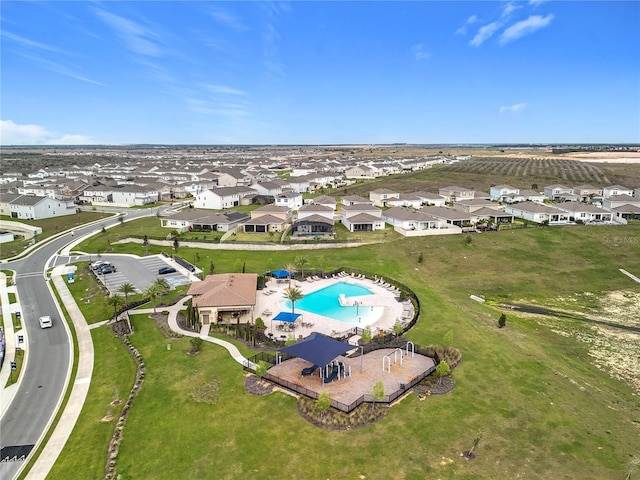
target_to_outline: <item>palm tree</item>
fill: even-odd
[[[294,264],[292,263],[290,263],[286,265],[285,268],[289,273],[288,272],[289,280],[289,288],[291,288],[291,281],[296,271],[296,268]]]
[[[161,286],[154,282],[147,287],[144,293],[144,295],[150,298],[153,302],[154,314],[156,313],[156,302],[157,298],[163,295],[164,291]]]
[[[295,258],[295,265],[299,266],[300,268],[302,277],[304,277],[304,267],[307,263],[308,265],[308,259],[303,255],[301,255]]]
[[[124,303],[123,299],[120,295],[114,294],[115,295],[110,295],[107,300],[108,304],[114,307],[114,321],[116,318],[119,307]]]
[[[296,288],[290,288],[290,287],[285,289],[283,297],[291,302],[292,309],[292,313],[295,313],[294,308],[295,306],[295,302],[301,300],[304,296],[300,289]]]
[[[125,301],[128,305],[129,301],[129,295],[136,292],[136,290],[133,284],[129,282],[127,282],[123,284],[118,288],[118,292],[124,294],[125,298]]]
[[[165,295],[166,294],[171,290],[171,286],[168,281],[164,278],[159,277],[154,280],[152,284],[154,284],[158,286],[161,291],[161,295]]]

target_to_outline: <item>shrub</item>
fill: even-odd
[[[502,328],[506,326],[506,315],[503,313],[502,313],[499,318],[498,323],[499,328]]]

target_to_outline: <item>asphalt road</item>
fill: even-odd
[[[24,463],[29,460],[32,447],[39,443],[56,413],[62,396],[65,390],[71,367],[71,341],[70,334],[61,319],[50,292],[44,274],[45,268],[53,265],[51,258],[56,252],[79,236],[101,229],[103,225],[107,226],[117,223],[119,219],[107,219],[99,224],[75,229],[75,237],[66,234],[39,248],[23,259],[2,264],[2,269],[11,269],[17,271],[16,286],[21,307],[23,325],[27,333],[28,360],[21,373],[21,380],[15,396],[0,420],[0,447],[3,453],[21,452],[26,457],[22,460],[0,462],[0,478],[7,480],[16,478]],[[53,328],[39,329],[38,318],[43,315],[51,315],[54,321]],[[127,218],[144,216],[153,212],[143,210],[127,211]]]

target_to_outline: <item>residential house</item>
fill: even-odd
[[[193,205],[198,208],[213,209],[220,210],[229,209],[241,205],[243,198],[249,195],[255,194],[254,190],[248,187],[220,187],[218,188],[206,190],[197,195]]]
[[[383,188],[381,189],[374,190],[369,193],[369,199],[374,203],[372,204],[378,207],[383,208],[388,206],[388,201],[392,199],[399,199],[401,193],[387,189]]]
[[[112,203],[119,206],[131,207],[152,204],[159,200],[158,190],[153,187],[134,185],[116,185],[112,187]]]
[[[445,202],[445,198],[437,194],[430,192],[423,191],[419,191],[412,194],[421,199],[423,205],[440,206],[444,206],[446,201]]]
[[[311,199],[311,203],[318,205],[322,205],[331,208],[335,213],[337,206],[337,202],[335,198],[330,196],[322,195]]]
[[[420,210],[415,211],[405,207],[393,207],[381,213],[382,217],[386,223],[394,227],[395,231],[405,236],[417,236],[436,235],[453,234],[462,233],[462,228],[451,225]]]
[[[603,207],[608,210],[611,210],[615,208],[620,207],[624,205],[631,205],[640,206],[640,198],[633,197],[624,193],[623,195],[618,195],[606,197],[603,200]]]
[[[6,215],[14,218],[28,220],[35,220],[70,215],[76,213],[76,206],[71,202],[51,198],[43,196],[0,194],[0,208],[2,215]],[[8,204],[8,213],[6,212]]]
[[[568,187],[563,185],[555,184],[557,185],[544,186],[544,194],[545,198],[550,200],[554,202],[577,201],[580,197],[574,193],[572,187]]]
[[[239,169],[235,168],[223,168],[225,167],[217,169],[219,170],[215,172],[218,176],[217,181],[217,185],[220,187],[230,187],[247,186],[251,184],[252,180],[251,176],[243,172]]]
[[[280,206],[287,207],[293,210],[299,209],[303,204],[303,197],[301,193],[294,191],[285,191],[275,196],[275,205]]]
[[[359,204],[374,205],[374,202],[361,196],[356,195],[352,195],[350,196],[343,196],[341,199],[341,204],[344,205],[354,205]]]
[[[373,167],[366,165],[357,165],[352,167],[348,168],[344,171],[344,177],[348,179],[371,179],[376,178],[377,174],[377,170]]]
[[[439,195],[446,199],[444,200],[450,203],[459,200],[466,200],[475,198],[475,194],[474,190],[456,186],[447,186],[439,189]]]
[[[513,215],[516,217],[539,223],[546,223],[553,225],[567,224],[569,221],[569,216],[566,212],[561,210],[554,206],[551,206],[534,202],[523,202],[523,203],[505,206],[505,212]]]
[[[605,199],[611,197],[623,195],[633,196],[634,193],[633,189],[618,185],[612,185],[602,188],[602,194]]]
[[[251,218],[243,223],[243,229],[245,233],[270,233],[281,232],[285,230],[291,222],[291,209],[287,207],[277,206],[273,204],[269,204],[254,210],[251,213]]]
[[[209,275],[202,281],[192,283],[187,293],[192,297],[192,303],[197,309],[200,322],[204,325],[215,323],[224,323],[229,324],[253,322],[256,303],[258,274],[252,273],[227,273],[223,274]]]
[[[587,203],[591,203],[593,198],[601,198],[603,194],[603,189],[601,188],[590,185],[581,185],[573,187],[573,193],[578,196],[577,201]]]
[[[507,185],[503,184],[490,187],[490,194],[491,200],[499,202],[508,203],[513,203],[509,201],[512,195],[518,195],[521,189]]]
[[[468,227],[477,220],[477,216],[475,214],[447,207],[425,206],[418,211],[427,214],[448,224],[460,227]]]
[[[113,201],[112,192],[113,188],[108,185],[99,184],[97,185],[91,185],[87,186],[82,193],[78,198],[79,201],[83,203],[91,203],[95,205],[106,204],[111,204]]]
[[[165,228],[170,228],[181,232],[188,231],[223,232],[230,231],[238,225],[250,219],[249,215],[243,213],[232,211],[228,211],[220,213],[202,210],[193,208],[195,209],[186,209],[173,214],[161,217],[161,226]]]
[[[391,207],[398,206],[404,206],[410,208],[419,209],[422,205],[422,198],[414,194],[410,194],[400,193],[397,199],[391,199],[387,200],[387,206]]]
[[[594,205],[581,202],[564,202],[556,206],[557,208],[566,212],[569,216],[569,221],[573,222],[577,222],[579,221],[584,223],[597,222],[610,222],[613,218],[613,214],[610,212]]]
[[[365,204],[342,206],[341,219],[342,224],[351,232],[357,232],[383,230],[385,227],[385,222],[382,216],[382,211],[373,205]]]
[[[488,208],[494,210],[501,210],[501,207],[498,203],[483,199],[472,199],[470,200],[457,200],[453,202],[453,208],[462,211],[469,213],[473,213],[477,210],[484,208]]]

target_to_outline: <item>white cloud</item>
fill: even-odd
[[[498,109],[501,114],[503,113],[512,114],[517,113],[525,109],[526,107],[526,103],[519,103],[508,106],[502,106]]]
[[[103,10],[97,9],[96,14],[121,37],[125,43],[128,49],[138,54],[155,57],[159,57],[163,55],[163,50],[159,44],[159,37],[157,33],[139,23]]]
[[[534,15],[530,16],[525,20],[520,21],[509,27],[503,32],[499,40],[500,45],[506,44],[524,36],[531,34],[540,29],[548,26],[554,18],[554,14],[550,14],[544,17],[539,15]]]
[[[17,124],[11,120],[0,120],[0,145],[60,145],[87,144],[96,143],[86,136],[75,134],[66,134],[60,135],[42,126],[33,124]]]
[[[412,52],[417,60],[423,60],[429,58],[431,55],[431,53],[425,50],[425,48],[423,44],[416,44],[412,46]]]
[[[517,5],[511,2],[507,2],[503,8],[502,13],[502,18],[505,19],[511,16],[512,13],[522,7],[521,5]]]
[[[529,0],[529,2],[528,3],[533,6],[536,7],[541,4],[546,2],[549,0]]]
[[[216,94],[230,95],[239,96],[247,96],[247,92],[242,90],[231,87],[225,85],[217,84],[207,84],[203,86],[210,91]]]
[[[467,26],[479,22],[479,18],[475,15],[470,15],[465,22],[455,33],[459,35],[466,35],[467,31]]]
[[[227,27],[237,31],[243,31],[248,30],[248,27],[236,16],[227,10],[225,9],[218,8],[210,11],[211,16],[219,23]]]
[[[480,28],[474,37],[469,43],[470,45],[475,46],[479,46],[487,40],[500,28],[500,24],[497,22],[493,22]]]
[[[3,37],[19,45],[24,48],[32,50],[41,50],[49,52],[63,54],[67,55],[71,55],[71,53],[65,50],[56,47],[32,40],[26,38],[6,31],[2,32],[2,37]]]

